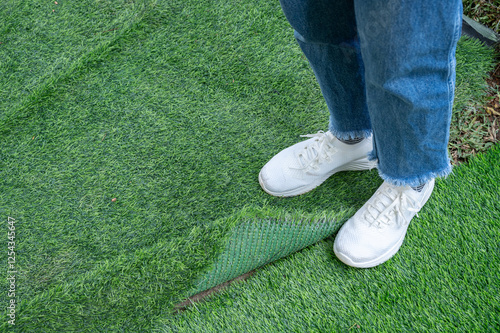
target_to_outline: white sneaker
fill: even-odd
[[[373,149],[372,142],[372,137],[367,138],[359,143],[351,145],[345,144],[340,141],[330,132],[320,132],[316,134],[301,135],[312,139],[300,142],[283,150],[272,158],[262,169],[259,174],[259,182],[264,191],[274,196],[288,197],[303,194],[315,188],[336,172],[350,170],[368,170],[376,167],[376,161],[368,161],[367,155]]]
[[[336,237],[334,244],[334,252],[341,261],[350,266],[362,268],[374,267],[390,259],[401,247],[411,220],[419,211],[428,200],[433,190],[435,181],[433,180],[425,185],[419,193],[408,186],[400,187],[384,182],[375,193],[356,214],[343,225]]]

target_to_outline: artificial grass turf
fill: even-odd
[[[0,6],[0,44],[0,63],[3,74],[0,78],[0,99],[9,106],[1,109],[0,117],[0,129],[12,126],[10,122],[31,112],[33,106],[49,94],[57,82],[85,67],[87,63],[98,60],[112,50],[112,43],[121,36],[122,32],[130,29],[141,17],[148,2],[139,0],[135,2],[124,0],[102,1],[67,1],[21,2],[14,0],[5,0]]]
[[[164,319],[164,325],[158,332],[340,332],[348,331],[377,332],[437,331],[442,332],[496,332],[500,330],[500,163],[500,145],[494,149],[471,160],[470,164],[455,168],[453,174],[445,180],[438,180],[432,197],[410,226],[405,242],[398,254],[389,261],[374,269],[355,269],[344,265],[333,255],[333,237],[260,269],[244,283],[233,284],[231,288],[209,298],[207,302],[196,304],[181,314]]]
[[[317,107],[306,113],[267,113],[292,100],[288,87],[297,86],[295,100],[286,107],[312,107],[305,102],[315,89],[311,79],[306,63],[286,69],[271,59],[283,59],[285,63],[293,58],[292,42],[278,45],[269,37],[289,32],[284,25],[273,25],[259,34],[244,27],[218,39],[215,35],[230,31],[214,28],[234,9],[221,4],[218,12],[207,16],[207,3],[176,8],[155,8],[135,30],[124,32],[105,61],[92,63],[58,82],[58,86],[15,121],[16,127],[5,128],[2,140],[2,214],[16,219],[17,285],[18,303],[16,328],[22,331],[66,331],[138,330],[147,329],[152,321],[185,297],[194,280],[210,263],[229,226],[222,224],[226,216],[246,204],[282,206],[315,213],[335,207],[334,212],[349,204],[349,195],[342,201],[332,202],[325,196],[321,205],[312,195],[309,204],[268,198],[260,190],[255,173],[272,152],[297,139],[297,133],[315,131],[328,116]],[[247,21],[251,13],[242,12],[226,25]],[[195,41],[200,30],[212,31],[201,44]],[[234,49],[235,39],[246,39],[240,54]],[[267,20],[283,19],[271,13],[274,7],[268,7]],[[270,120],[283,126],[269,128]],[[202,25],[192,32],[194,22]]]
[[[232,229],[247,218],[240,210],[294,217],[294,221],[328,217],[334,227],[363,204],[381,183],[375,172],[337,174],[315,191],[297,198],[272,198],[261,191],[256,178],[261,166],[278,151],[298,141],[298,134],[312,133],[325,127],[329,116],[311,71],[292,37],[292,32],[276,2],[237,3],[181,1],[168,3],[116,1],[83,1],[76,4],[60,1],[51,17],[52,5],[46,5],[47,15],[39,24],[39,12],[30,7],[8,6],[10,22],[2,30],[0,50],[9,57],[0,90],[4,96],[1,107],[0,212],[7,232],[7,217],[16,218],[16,330],[21,331],[145,331],[170,314],[173,305],[190,295],[224,248]],[[458,74],[468,96],[483,84],[481,71]],[[466,52],[476,52],[476,66],[488,66],[491,59],[478,45]],[[7,267],[7,255],[0,258],[1,267]],[[2,304],[9,301],[6,292],[0,295]],[[3,291],[8,289],[7,281],[2,281]],[[9,327],[6,321],[0,324],[2,329]]]

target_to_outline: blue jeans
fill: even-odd
[[[457,42],[461,34],[462,6],[461,0],[291,0],[280,0],[284,13],[295,31],[295,36],[314,72],[330,112],[329,130],[337,137],[343,139],[374,135],[374,148],[369,158],[378,161],[378,170],[383,179],[396,185],[416,186],[434,178],[448,175],[452,171],[447,149],[455,83],[455,54]]]

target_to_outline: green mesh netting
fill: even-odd
[[[281,258],[315,243],[333,234],[340,226],[342,220],[322,219],[313,222],[301,221],[284,221],[271,219],[267,220],[256,219],[243,222],[233,229],[226,243],[225,250],[215,261],[211,269],[197,280],[195,289],[189,294],[193,295],[211,288]]]

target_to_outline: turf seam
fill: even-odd
[[[55,90],[56,86],[68,78],[80,72],[89,64],[101,61],[113,50],[113,45],[117,43],[126,33],[134,29],[141,21],[144,17],[147,11],[146,0],[140,0],[137,2],[139,8],[137,12],[123,21],[124,27],[113,29],[117,32],[113,38],[108,40],[102,41],[98,45],[82,55],[65,68],[60,71],[57,75],[52,75],[46,79],[43,83],[39,84],[32,92],[22,99],[12,111],[0,118],[0,133],[6,134],[12,130],[16,125],[16,121],[22,118],[28,118],[35,107],[43,99],[50,96]],[[155,2],[150,5],[154,6]]]

